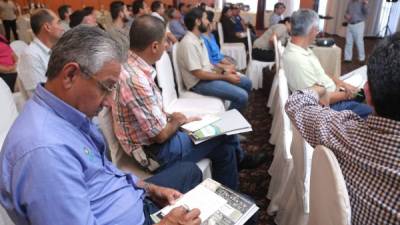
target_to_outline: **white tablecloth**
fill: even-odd
[[[340,77],[341,73],[341,55],[342,49],[335,45],[331,47],[324,47],[312,46],[312,49],[314,53],[318,58],[321,64],[324,69],[326,74],[333,77]]]

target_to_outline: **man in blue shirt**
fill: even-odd
[[[115,86],[118,81],[122,63],[124,59],[121,47],[103,31],[96,27],[79,26],[64,34],[53,49],[46,75],[48,79],[47,84],[39,84],[31,100],[27,102],[22,112],[13,125],[4,143],[0,156],[0,202],[16,224],[21,225],[71,225],[106,224],[115,225],[152,224],[149,215],[157,210],[156,204],[161,207],[172,202],[181,196],[181,192],[188,191],[201,181],[201,172],[193,163],[179,163],[163,172],[152,177],[146,182],[119,170],[106,158],[106,146],[103,138],[97,127],[91,122],[91,118],[97,115],[103,106],[110,106],[113,98]],[[170,212],[159,224],[200,224],[199,210],[195,209],[190,211],[180,207]]]

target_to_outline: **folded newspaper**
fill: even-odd
[[[252,131],[252,128],[248,121],[235,109],[233,109],[223,113],[219,116],[211,115],[203,117],[201,121],[196,121],[186,124],[181,127],[184,131],[188,133],[195,145],[204,141],[223,134],[229,135],[247,132]]]
[[[244,196],[230,189],[211,179],[207,179],[190,191],[185,194],[179,199],[178,199],[174,205],[170,205],[151,215],[153,222],[157,223],[173,209],[180,206],[184,206],[190,210],[196,208],[200,210],[201,225],[243,225],[259,209],[253,202]]]

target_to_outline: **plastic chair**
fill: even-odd
[[[276,62],[264,62],[252,59],[252,44],[251,40],[250,29],[247,29],[247,38],[249,49],[249,64],[248,64],[246,73],[251,81],[252,81],[252,88],[255,89],[262,88],[263,84],[263,68],[268,67],[269,67],[270,71],[272,67],[275,63]]]
[[[317,146],[314,151],[312,161],[310,191],[310,212],[308,225],[318,225],[322,224],[327,225],[351,225],[351,210],[349,197],[343,175],[338,162],[332,151],[323,146]]]
[[[247,65],[247,61],[246,56],[247,58],[246,52],[246,48],[244,44],[242,43],[224,43],[224,37],[222,25],[221,23],[218,23],[217,28],[218,26],[218,32],[220,45],[221,51],[223,54],[231,57],[236,60],[237,64],[237,68],[240,70],[245,69]]]

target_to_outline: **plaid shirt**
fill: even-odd
[[[342,171],[350,198],[353,225],[365,225],[400,224],[400,122],[376,116],[369,116],[365,121],[350,111],[337,112],[328,108],[319,106],[317,93],[310,90],[296,91],[289,99],[286,105],[287,114],[303,136],[312,146],[323,145],[331,149],[336,156]]]
[[[158,135],[167,123],[167,115],[163,110],[161,93],[154,80],[156,72],[154,68],[147,63],[133,52],[129,52],[127,62],[123,65],[121,70],[120,81],[117,87],[115,100],[112,107],[114,131],[124,151],[130,155],[132,151],[137,149],[141,145],[149,145],[153,143],[152,138]]]

